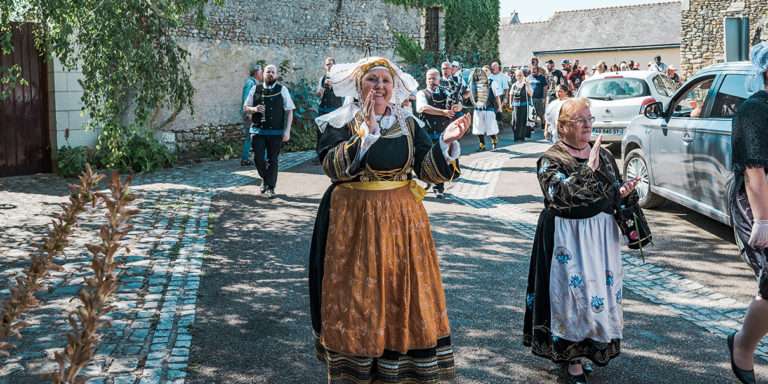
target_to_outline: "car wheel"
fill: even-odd
[[[636,188],[639,196],[639,203],[642,208],[652,208],[657,207],[664,203],[666,199],[653,193],[650,183],[650,179],[646,160],[644,158],[641,149],[634,149],[627,154],[624,163],[624,171],[625,179],[629,180],[639,176],[640,180]]]

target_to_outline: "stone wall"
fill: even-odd
[[[99,130],[85,130],[88,118],[82,110],[83,106],[81,99],[83,90],[79,83],[83,77],[78,67],[70,71],[64,69],[59,59],[52,59],[53,65],[49,66],[49,77],[53,80],[50,84],[49,95],[51,110],[54,120],[51,125],[55,126],[56,138],[56,147],[60,148],[67,145],[74,146],[94,146]]]
[[[684,3],[682,14],[681,67],[683,75],[687,77],[704,67],[716,63],[724,61],[724,33],[723,20],[725,16],[748,16],[750,24],[750,41],[759,26],[765,32],[768,19],[768,1],[762,0],[733,1],[729,0],[690,0]],[[763,33],[763,40],[767,35]]]
[[[175,133],[176,140],[184,141],[190,136],[181,134],[186,131],[196,131],[199,127],[236,125],[240,123],[241,95],[243,84],[247,77],[247,69],[251,63],[261,60],[278,65],[288,59],[295,68],[284,80],[293,81],[303,78],[317,81],[323,74],[322,62],[326,56],[335,56],[338,62],[355,61],[369,54],[394,58],[395,41],[392,33],[397,31],[419,39],[423,21],[423,10],[387,4],[382,0],[293,0],[289,2],[230,0],[221,8],[208,8],[209,23],[205,30],[190,26],[178,31],[178,41],[190,52],[191,80],[197,91],[193,101],[195,115],[184,112],[164,130]],[[188,144],[177,141],[177,146],[187,148]],[[161,135],[167,139],[171,135]]]

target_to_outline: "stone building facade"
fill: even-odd
[[[160,135],[163,142],[173,142],[182,150],[193,146],[213,133],[227,137],[239,137],[241,128],[240,105],[241,92],[250,64],[259,61],[277,65],[289,60],[293,70],[281,75],[289,82],[303,79],[316,84],[324,72],[323,61],[326,56],[334,56],[338,62],[356,61],[367,55],[377,55],[394,59],[395,40],[394,32],[403,33],[424,43],[428,29],[426,25],[428,9],[412,8],[389,4],[381,0],[294,0],[287,2],[250,1],[234,0],[225,2],[224,7],[208,8],[208,27],[201,30],[191,26],[178,31],[177,38],[181,45],[190,52],[191,80],[197,91],[193,102],[195,115],[183,112]],[[444,43],[442,22],[438,32],[442,47]]]
[[[563,59],[579,59],[581,64],[591,67],[601,61],[605,61],[609,65],[631,60],[642,63],[642,68],[657,55],[662,56],[663,61],[669,65],[679,65],[681,3],[677,0],[631,5],[558,11],[546,21],[521,23],[517,14],[502,19],[499,31],[499,51],[502,64],[506,66],[528,65],[532,56],[540,57],[540,62],[551,59],[558,63]]]
[[[296,81],[303,78],[315,84],[323,74],[323,61],[326,56],[335,56],[338,62],[355,61],[367,55],[377,55],[395,59],[395,32],[403,33],[420,41],[423,47],[428,39],[439,41],[438,49],[443,50],[445,42],[443,20],[444,14],[441,8],[413,8],[390,4],[382,0],[293,0],[285,2],[229,0],[220,7],[209,6],[206,11],[208,22],[205,28],[199,29],[190,21],[185,28],[176,31],[176,38],[180,45],[190,52],[191,81],[197,92],[193,100],[194,115],[185,110],[169,125],[155,135],[163,142],[182,151],[192,148],[202,141],[236,139],[242,138],[241,127],[240,102],[242,89],[250,65],[260,61],[278,65],[288,60],[293,70],[283,75],[285,81]],[[58,145],[94,145],[98,132],[83,130],[85,119],[80,113],[82,91],[76,81],[82,76],[76,71],[69,72],[61,69],[54,65],[55,75],[51,88],[56,97],[56,105],[67,109],[56,112],[55,126]],[[66,132],[70,140],[63,140]],[[433,23],[436,14],[439,22]]]
[[[754,39],[759,27],[762,32],[758,38],[768,41],[768,0],[747,0],[743,1],[721,0],[687,0],[682,2],[681,41],[681,67],[684,75],[688,76],[702,68],[715,63],[725,61],[724,34],[724,16],[748,17],[750,26],[750,40]]]

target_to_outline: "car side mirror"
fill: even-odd
[[[664,117],[663,103],[659,102],[653,102],[655,103],[648,104],[645,108],[643,112],[644,116],[649,119],[658,119]]]

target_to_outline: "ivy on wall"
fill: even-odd
[[[459,60],[465,67],[483,65],[497,59],[498,53],[499,0],[383,0],[387,3],[412,7],[430,7],[439,6],[445,9],[445,52],[437,52],[437,57],[430,58],[429,52],[423,52],[422,61],[427,65],[437,65],[441,59]],[[413,46],[406,43],[402,36],[395,36],[398,41],[397,53],[410,64],[423,64],[413,62]],[[401,54],[406,51],[412,53],[407,57]]]

